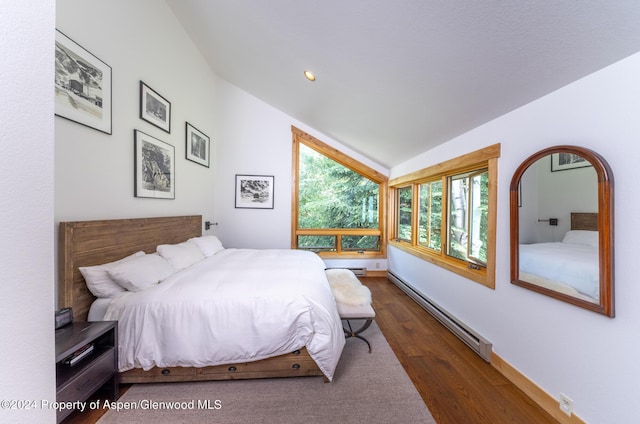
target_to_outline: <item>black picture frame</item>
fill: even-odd
[[[175,199],[175,147],[171,145],[138,130],[134,130],[134,197],[165,199]]]
[[[586,159],[574,153],[569,153],[561,152],[551,154],[551,172],[555,172],[567,170],[572,169],[588,167],[593,165]]]
[[[140,118],[145,121],[159,128],[168,133],[171,133],[171,103],[165,98],[142,81],[140,81]]]
[[[110,135],[112,134],[112,71],[111,67],[56,28],[55,39],[55,115]]]
[[[186,159],[206,167],[209,167],[210,163],[210,140],[208,136],[196,128],[187,121],[185,124],[185,157]]]
[[[235,208],[260,209],[274,209],[274,176],[260,175],[244,175],[236,174],[235,193]]]

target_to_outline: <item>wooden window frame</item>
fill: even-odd
[[[336,252],[318,252],[318,255],[324,258],[365,259],[386,259],[387,237],[387,229],[388,179],[385,175],[339,151],[296,127],[292,126],[292,140],[293,148],[292,159],[293,163],[292,170],[291,237],[291,249],[297,249],[297,236],[312,235],[327,235],[336,237]],[[369,179],[379,185],[378,216],[378,228],[362,229],[358,228],[310,229],[300,229],[298,223],[298,205],[299,197],[298,193],[299,171],[299,147],[301,143],[336,162]],[[341,236],[378,236],[380,240],[380,251],[364,251],[342,250]]]
[[[415,224],[414,213],[414,205],[416,204],[415,187],[412,185],[406,185],[404,186],[395,188],[395,193],[396,195],[395,200],[399,203],[398,199],[400,195],[400,191],[407,189],[411,190],[411,231],[410,240],[404,239],[405,238],[400,239],[398,235],[400,223],[399,210],[396,210],[397,214],[397,218],[394,223],[395,229],[394,227],[396,238],[402,241],[409,242],[413,240],[416,228]]]
[[[441,186],[442,194],[440,215],[442,216],[442,207],[447,207],[442,202],[446,195],[446,187],[443,191],[442,186],[442,179],[436,179],[434,180],[422,181],[414,186],[418,192],[417,196],[418,202],[418,213],[419,215],[417,221],[418,226],[417,231],[417,236],[416,241],[418,246],[425,248],[431,251],[438,252],[442,251],[442,243],[443,227],[441,224],[440,233],[441,240],[440,249],[437,250],[429,247],[431,236],[431,232],[429,231],[426,232],[426,243],[421,245],[420,240],[420,225],[422,224],[420,220],[420,211],[422,199],[421,193],[421,189],[423,185],[428,184],[431,192],[430,201],[432,198],[433,183],[439,182]],[[427,214],[430,218],[431,214],[432,213],[428,212]],[[429,202],[429,206],[431,206],[431,202]],[[428,223],[432,224],[431,222]]]
[[[495,290],[495,258],[496,246],[498,159],[500,155],[500,143],[464,155],[420,170],[394,179],[389,180],[389,245],[453,272]],[[488,211],[487,234],[487,259],[486,266],[479,266],[472,262],[455,258],[448,255],[446,243],[448,243],[447,231],[449,218],[449,189],[448,178],[455,175],[470,171],[479,170],[484,168],[488,169]],[[433,250],[419,244],[418,236],[419,211],[414,210],[412,214],[413,221],[411,242],[403,241],[397,238],[398,206],[397,201],[397,189],[413,185],[413,207],[419,207],[419,187],[421,183],[433,181],[442,178],[443,188],[442,209],[441,241],[442,247],[440,251]]]
[[[467,257],[475,261],[483,266],[487,266],[482,259],[478,257],[474,257],[472,253],[472,236],[473,228],[472,224],[473,218],[473,209],[474,203],[472,200],[473,194],[472,190],[473,186],[473,177],[487,173],[488,175],[488,169],[481,169],[469,175],[470,189],[468,196],[468,203],[470,209],[467,218],[467,225],[469,233],[469,241],[467,244]]]

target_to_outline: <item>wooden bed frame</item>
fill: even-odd
[[[202,216],[186,216],[66,222],[60,222],[59,231],[59,308],[72,307],[75,321],[86,321],[90,306],[95,299],[87,287],[78,267],[99,265],[117,260],[141,250],[147,253],[154,253],[158,244],[176,244],[202,235]],[[259,361],[198,368],[184,367],[154,368],[148,371],[136,369],[120,373],[121,383],[138,383],[246,379],[279,377],[324,376],[305,348],[289,354]]]

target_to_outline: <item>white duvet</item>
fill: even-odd
[[[118,320],[119,354],[119,370],[124,371],[135,368],[169,367],[174,366],[199,367],[253,361],[284,354],[305,347],[326,377],[331,380],[345,343],[344,334],[333,297],[324,272],[324,263],[315,253],[293,250],[266,250],[226,249],[175,274],[159,284],[140,292],[126,292],[113,299],[107,310],[104,320]]]
[[[553,243],[521,244],[519,250],[519,268],[521,273],[533,274],[548,280],[568,285],[577,291],[595,300],[599,299],[599,263],[597,247],[579,244],[557,242]]]

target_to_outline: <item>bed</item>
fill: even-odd
[[[291,250],[277,250],[223,249],[179,271],[170,274],[159,283],[140,291],[132,288],[95,307],[96,298],[88,288],[80,268],[86,269],[130,257],[154,259],[152,254],[161,246],[173,248],[190,239],[202,239],[202,216],[171,217],[65,222],[60,223],[59,252],[59,307],[73,307],[74,319],[80,321],[87,320],[89,312],[105,319],[119,321],[120,380],[124,383],[163,382],[305,376],[323,376],[325,381],[331,380],[344,343],[343,329],[326,278],[322,261],[313,253]],[[271,298],[275,309],[284,311],[281,317],[259,302]],[[176,309],[190,294],[198,293],[186,309]],[[241,302],[238,306],[227,302],[213,308],[213,301],[229,302],[235,297]],[[236,287],[243,293],[257,293],[254,297],[234,294],[229,287]],[[221,315],[225,310],[244,311],[235,317]],[[213,322],[224,323],[225,331],[213,331]],[[282,263],[300,263],[298,268],[287,268]],[[161,356],[155,356],[158,346],[164,346]],[[268,286],[277,286],[274,294],[269,294]],[[157,344],[150,348],[147,340]]]
[[[595,303],[599,303],[600,289],[599,256],[598,243],[598,224],[597,213],[571,213],[571,228],[564,236],[561,242],[526,244],[519,245],[519,279],[530,283],[584,300]]]

